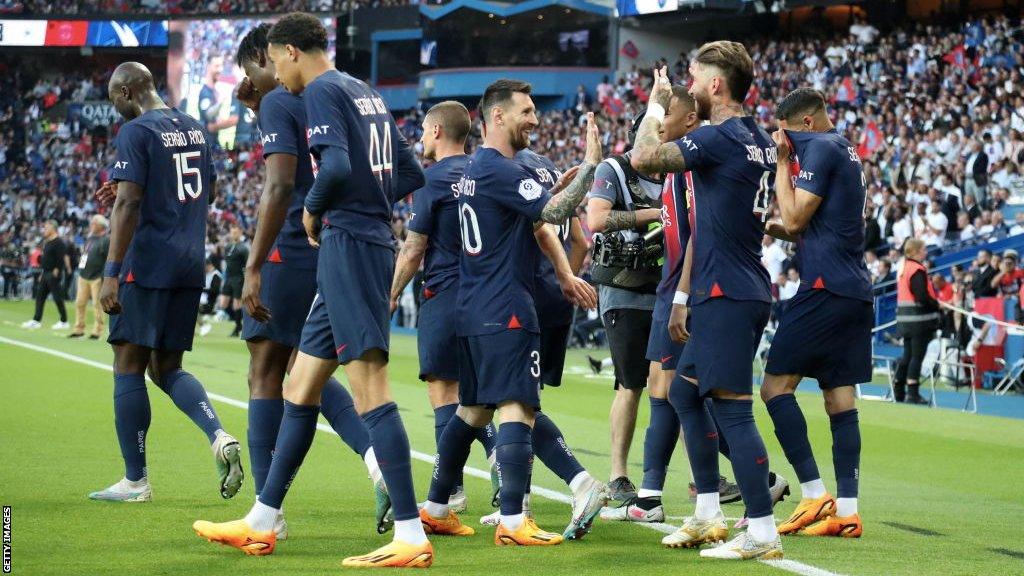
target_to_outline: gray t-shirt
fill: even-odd
[[[642,293],[604,285],[599,285],[598,289],[599,299],[599,310],[602,317],[607,311],[617,309],[636,309],[653,311],[656,295]],[[599,198],[620,206],[624,204],[619,177],[614,169],[606,162],[602,162],[597,167],[592,188],[588,194],[588,198]],[[661,184],[641,179],[641,185],[652,199],[660,199]]]

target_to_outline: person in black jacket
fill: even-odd
[[[58,235],[56,221],[47,221],[43,228],[44,242],[40,259],[40,270],[39,285],[36,296],[35,313],[33,319],[22,324],[22,328],[36,329],[41,327],[41,323],[45,301],[51,294],[57,307],[60,318],[59,322],[53,324],[53,329],[65,329],[69,327],[67,314],[64,301],[63,273],[68,269],[67,256],[67,247]]]
[[[926,404],[930,402],[919,395],[921,366],[929,343],[934,338],[939,322],[939,304],[923,263],[928,253],[923,240],[912,238],[907,240],[904,246],[905,259],[897,283],[897,328],[903,338],[904,348],[903,355],[898,364],[894,385],[894,396],[896,401],[917,404]]]

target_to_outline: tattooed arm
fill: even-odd
[[[587,143],[584,162],[573,180],[544,206],[540,219],[544,222],[558,225],[564,222],[568,217],[572,215],[591,187],[597,165],[601,160],[602,152],[597,123],[592,112],[587,115],[586,139]]]
[[[391,313],[397,308],[397,302],[406,286],[418,270],[425,254],[428,236],[409,230],[397,258],[390,297]]]
[[[636,135],[630,157],[633,168],[646,175],[686,171],[685,162],[679,147],[673,142],[662,143],[658,133],[663,123],[664,115],[669,106],[672,94],[671,86],[665,67],[655,71],[655,79],[649,99],[648,109]]]

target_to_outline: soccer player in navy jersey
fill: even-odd
[[[460,360],[460,407],[443,432],[431,488],[420,518],[431,533],[454,535],[473,534],[447,506],[448,496],[479,428],[490,422],[496,409],[502,412],[495,455],[501,472],[501,518],[493,539],[497,545],[551,545],[560,543],[564,536],[543,531],[523,512],[522,501],[529,480],[533,421],[539,405],[540,379],[539,327],[532,295],[537,252],[534,230],[544,223],[561,223],[573,213],[589,188],[601,153],[596,124],[588,117],[586,159],[575,179],[554,198],[514,156],[528,145],[530,134],[538,122],[528,83],[501,79],[487,87],[479,109],[486,126],[483,145],[470,159],[457,189],[463,234],[457,310]],[[590,286],[577,278],[567,295],[572,299],[582,298]]]
[[[262,24],[248,32],[239,45],[236,61],[247,75],[238,88],[239,98],[257,114],[266,169],[264,189],[261,196],[256,228],[244,273],[244,286],[241,290],[244,313],[242,336],[246,341],[250,355],[249,376],[248,445],[257,498],[265,484],[284,409],[282,394],[283,381],[298,346],[305,317],[315,296],[317,251],[309,245],[301,220],[304,199],[314,179],[305,137],[306,123],[302,100],[276,83],[273,64],[267,58],[267,34],[271,25]],[[348,392],[333,376],[325,383],[321,399],[321,412],[346,444],[365,460],[376,489],[378,526],[382,529],[389,502],[367,433]],[[287,538],[287,526],[281,513],[274,526],[278,541]]]
[[[434,163],[425,170],[426,185],[413,193],[411,214],[407,227],[407,235],[398,256],[391,291],[391,311],[395,310],[401,294],[423,262],[424,282],[423,297],[419,314],[417,341],[419,357],[419,378],[427,382],[427,392],[434,414],[435,443],[439,443],[442,432],[455,413],[458,403],[459,360],[454,312],[458,288],[459,258],[461,247],[459,207],[455,191],[469,157],[465,153],[466,140],[471,128],[471,118],[465,106],[457,101],[445,101],[431,107],[423,119],[423,156]],[[496,492],[498,485],[493,453],[497,432],[492,424],[478,430],[477,439],[483,446],[492,468],[492,482]],[[456,482],[448,502],[451,509],[458,513],[466,511],[467,501],[461,478]]]
[[[140,63],[126,62],[116,68],[108,84],[110,101],[126,120],[115,140],[116,156],[108,189],[117,191],[111,215],[111,240],[99,299],[105,312],[111,316],[109,341],[114,350],[114,400],[115,426],[126,470],[123,479],[108,488],[88,495],[91,499],[141,503],[151,499],[145,456],[147,434],[152,416],[144,376],[149,365],[154,381],[206,435],[215,456],[221,497],[232,498],[243,481],[239,443],[224,431],[206,393],[196,378],[182,369],[182,354],[191,348],[203,285],[207,210],[214,192],[215,177],[210,136],[196,120],[177,110],[167,107],[157,94],[150,71]]]
[[[743,112],[742,103],[753,79],[753,62],[740,43],[721,41],[703,44],[690,65],[690,94],[694,97],[700,117],[711,122],[671,143],[661,143],[657,135],[672,93],[665,69],[655,70],[655,81],[645,118],[641,124],[631,160],[635,168],[646,173],[688,172],[688,186],[693,192],[694,225],[688,251],[692,253],[691,274],[683,273],[670,317],[669,331],[677,341],[687,338],[687,305],[692,306],[693,326],[677,370],[682,378],[674,383],[672,398],[680,418],[698,495],[696,511],[666,544],[692,546],[723,540],[729,532],[719,503],[718,436],[716,420],[730,447],[730,458],[749,518],[748,530],[722,545],[700,551],[702,557],[728,559],[765,559],[782,557],[782,548],[772,514],[767,453],[753,417],[753,359],[768,317],[771,299],[769,278],[760,261],[760,245],[774,177],[776,150],[770,136]],[[711,396],[714,421],[702,399]]]
[[[232,532],[242,538],[237,545],[249,554],[272,554],[276,542],[273,527],[285,495],[314,438],[322,388],[341,363],[351,384],[356,407],[366,426],[392,502],[395,521],[395,538],[391,543],[367,555],[346,558],[342,565],[358,567],[428,567],[433,561],[433,549],[420,524],[412,480],[409,443],[397,406],[390,397],[387,372],[389,337],[388,294],[395,262],[394,241],[390,226],[392,203],[423,185],[423,173],[380,96],[361,81],[335,69],[326,54],[328,34],[318,19],[310,14],[292,13],[280,19],[268,33],[268,54],[280,82],[291,93],[302,96],[306,114],[308,145],[314,160],[314,182],[305,199],[303,221],[309,241],[320,248],[317,272],[318,292],[303,329],[299,350],[284,391],[285,409],[269,473],[261,495],[245,519],[230,523]]]
[[[798,292],[788,304],[771,345],[760,394],[774,423],[776,436],[800,481],[802,499],[790,518],[779,525],[779,532],[823,536],[861,537],[863,526],[856,508],[861,444],[854,385],[872,380],[871,335],[874,320],[871,281],[864,260],[863,207],[866,199],[865,180],[856,148],[837,132],[829,119],[823,93],[808,87],[792,91],[778,105],[776,115],[781,129],[772,135],[778,150],[776,195],[786,233],[797,236],[796,253],[801,280]],[[832,498],[822,481],[807,435],[807,424],[793,393],[804,376],[816,379],[822,391],[833,437],[833,459],[839,499]]]

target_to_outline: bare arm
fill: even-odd
[[[398,255],[391,290],[390,299],[393,311],[400,296],[419,268],[424,256],[429,236],[408,230],[407,236]]]
[[[677,342],[686,342],[689,337],[687,326],[688,308],[688,304],[675,304],[675,297],[671,311],[669,321],[669,333],[671,338]],[[689,295],[691,286],[691,275],[693,259],[693,249],[694,243],[692,237],[687,246],[684,256],[683,267],[681,273],[679,283],[677,287],[677,292],[682,292]]]
[[[654,72],[654,82],[649,100],[648,109],[637,133],[630,156],[632,168],[646,175],[685,171],[685,161],[679,148],[674,142],[662,143],[658,133],[662,125],[665,112],[668,108],[671,98],[671,84],[667,76],[667,71],[664,67]]]
[[[775,185],[776,198],[780,208],[784,231],[791,236],[799,235],[807,226],[810,220],[822,202],[822,198],[810,192],[793,186],[791,177],[789,140],[781,129],[772,134],[776,144],[778,155]]]
[[[563,222],[572,214],[591,188],[597,164],[601,161],[602,152],[597,123],[592,112],[588,114],[587,118],[586,137],[587,144],[584,162],[580,167],[574,179],[568,184],[544,206],[540,219],[546,223],[559,224]]]
[[[572,218],[570,221],[570,253],[569,257],[570,267],[574,275],[579,275],[589,250],[589,246],[578,218]]]
[[[589,202],[587,208],[588,227],[594,232],[607,232],[621,230],[631,230],[641,227],[646,227],[649,223],[659,221],[661,217],[661,209],[647,208],[631,211],[612,210],[612,203],[602,198],[592,198]]]
[[[790,242],[796,242],[799,237],[798,235],[789,233],[783,223],[778,221],[769,221],[765,227],[765,233],[777,239],[778,239]]]
[[[271,312],[263,303],[260,297],[261,287],[260,271],[269,254],[275,240],[284,224],[293,193],[297,160],[297,156],[281,153],[274,153],[266,158],[266,179],[258,210],[257,226],[245,268],[241,300],[247,311],[258,322],[267,322],[271,317]]]
[[[107,262],[120,264],[123,260],[129,246],[134,236],[138,221],[141,202],[144,190],[141,185],[128,181],[119,181],[117,185],[117,192],[110,218],[111,228]]]

